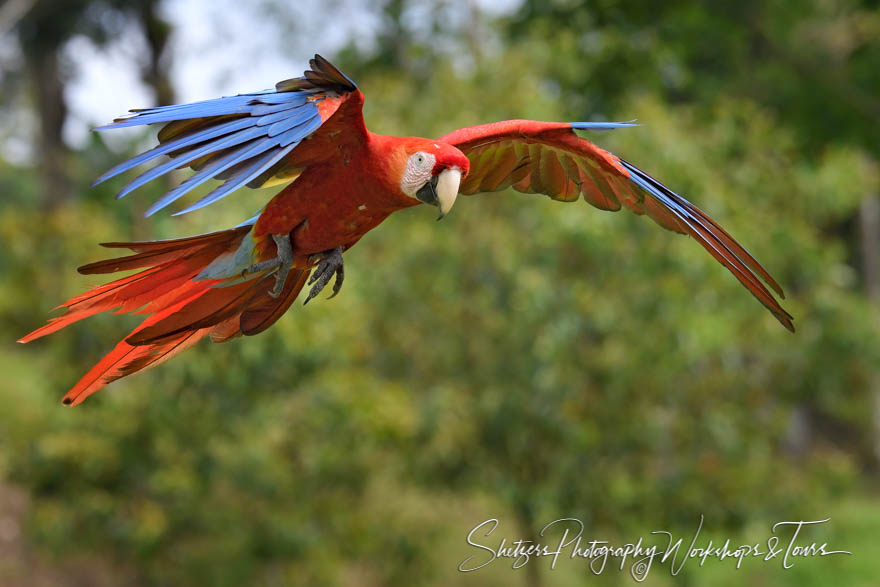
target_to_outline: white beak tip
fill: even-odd
[[[461,179],[461,170],[456,167],[452,167],[444,170],[439,174],[436,190],[438,201],[438,206],[440,213],[438,220],[444,217],[451,209],[457,197]]]

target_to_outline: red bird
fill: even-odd
[[[215,343],[264,331],[284,314],[306,284],[313,285],[305,301],[315,297],[335,275],[332,296],[337,294],[343,282],[343,253],[394,211],[424,203],[438,207],[440,219],[450,211],[459,193],[472,194],[512,188],[520,192],[545,194],[556,200],[575,201],[579,196],[600,209],[617,210],[624,206],[638,214],[646,214],[664,228],[692,236],[726,268],[788,329],[794,331],[792,319],[761,280],[782,298],[784,292],[764,268],[722,228],[698,208],[639,169],[576,135],[575,130],[594,130],[633,126],[628,123],[554,123],[514,120],[459,129],[436,140],[381,136],[366,130],[362,115],[363,96],[353,81],[317,54],[302,77],[279,82],[275,89],[194,103],[136,110],[103,129],[162,123],[158,146],[108,171],[96,183],[166,155],[170,158],[136,178],[118,193],[117,199],[172,169],[188,166],[198,171],[156,202],[146,213],[151,215],[211,178],[226,181],[178,215],[206,206],[242,186],[259,187],[290,181],[254,218],[230,230],[174,240],[104,244],[105,248],[130,248],[135,254],[80,266],[82,275],[142,269],[138,272],[67,300],[65,313],[19,341],[28,342],[102,311],[133,312],[151,315],[85,375],[63,398],[63,403],[74,406],[110,382],[166,360],[208,335]]]

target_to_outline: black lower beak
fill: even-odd
[[[438,176],[436,175],[421,188],[417,191],[416,195],[417,199],[427,204],[435,206],[439,206],[439,202],[436,191],[436,187],[438,180]]]

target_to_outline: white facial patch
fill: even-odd
[[[416,192],[426,184],[431,179],[436,160],[433,154],[422,152],[417,152],[412,155],[408,159],[400,185],[402,192],[411,197],[415,197]]]

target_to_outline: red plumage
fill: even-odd
[[[114,310],[118,313],[138,312],[151,314],[77,383],[62,399],[65,404],[76,405],[105,385],[119,378],[163,362],[207,336],[219,342],[243,334],[254,334],[266,329],[280,317],[300,291],[309,273],[308,269],[296,271],[296,278],[289,280],[282,295],[277,298],[269,297],[268,276],[226,287],[214,287],[223,280],[198,280],[197,275],[217,258],[235,251],[249,232],[248,227],[170,241],[111,243],[104,246],[129,248],[137,254],[90,264],[80,268],[80,273],[89,274],[148,267],[142,271],[88,291],[65,302],[66,313],[19,340],[26,343],[56,331],[72,323],[100,312]]]

